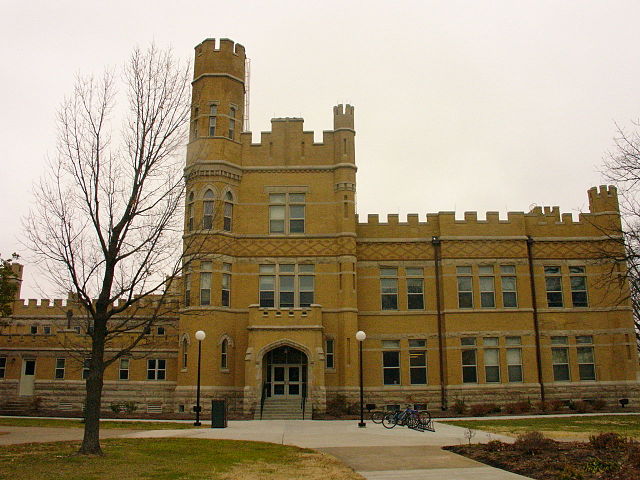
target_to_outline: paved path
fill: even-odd
[[[318,449],[336,457],[351,467],[368,480],[514,480],[528,478],[494,468],[441,449],[445,445],[453,445],[467,442],[464,429],[443,423],[435,423],[436,432],[419,432],[400,427],[386,430],[383,426],[368,422],[366,428],[358,428],[356,420],[340,421],[327,421],[273,420],[269,421],[230,421],[228,428],[220,429],[209,428],[165,430],[101,430],[101,438],[116,438],[120,437],[141,438],[181,437],[190,438],[253,440]],[[82,439],[82,428],[52,428],[0,426],[0,445],[20,443],[78,440]],[[494,439],[513,441],[510,437],[477,431],[473,442],[484,442]]]
[[[127,436],[138,438],[178,437],[253,440],[292,445],[321,450],[338,458],[369,480],[514,480],[527,478],[482,464],[440,448],[445,445],[454,445],[466,442],[465,429],[436,422],[436,432],[419,432],[399,427],[390,429],[368,422],[366,428],[357,428],[357,421],[327,421],[273,420],[269,421],[231,421],[226,429],[161,430],[136,432]],[[492,439],[512,441],[511,437],[477,432],[473,442],[485,442]]]

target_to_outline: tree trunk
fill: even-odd
[[[103,385],[104,365],[104,350],[105,342],[106,322],[100,322],[96,320],[94,324],[94,329],[92,347],[92,356],[90,360],[90,364],[89,375],[86,382],[86,388],[85,411],[84,415],[85,421],[83,441],[78,453],[85,455],[103,455],[100,444],[100,439],[99,435],[100,423],[101,401]]]

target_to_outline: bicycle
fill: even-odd
[[[406,426],[410,428],[416,428],[420,423],[420,419],[417,411],[409,407],[408,407],[403,411],[391,412],[384,416],[382,423],[384,427],[389,429],[393,428],[397,425]]]
[[[381,423],[388,412],[380,411],[375,411],[370,414],[371,421],[376,424],[380,424]]]

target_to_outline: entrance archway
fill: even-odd
[[[299,398],[307,396],[308,372],[308,359],[306,354],[300,350],[288,345],[283,345],[267,352],[264,357],[263,366],[264,366],[263,377],[265,380],[265,391],[267,397],[287,399],[288,398]]]

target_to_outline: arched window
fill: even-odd
[[[233,206],[233,197],[231,192],[227,192],[225,196],[224,202],[223,213],[223,227],[224,231],[228,231],[228,232],[232,231]]]
[[[221,345],[221,362],[220,364],[222,369],[227,369],[228,367],[228,339],[225,338],[222,342]]]
[[[214,198],[214,194],[211,190],[207,190],[204,195],[203,208],[203,229],[212,229],[213,227]]]
[[[189,195],[188,199],[187,208],[187,215],[188,231],[192,231],[194,226],[194,204],[193,206],[194,198],[194,194],[192,191]]]
[[[186,369],[188,365],[188,343],[186,338],[183,338],[182,343],[182,369]]]

